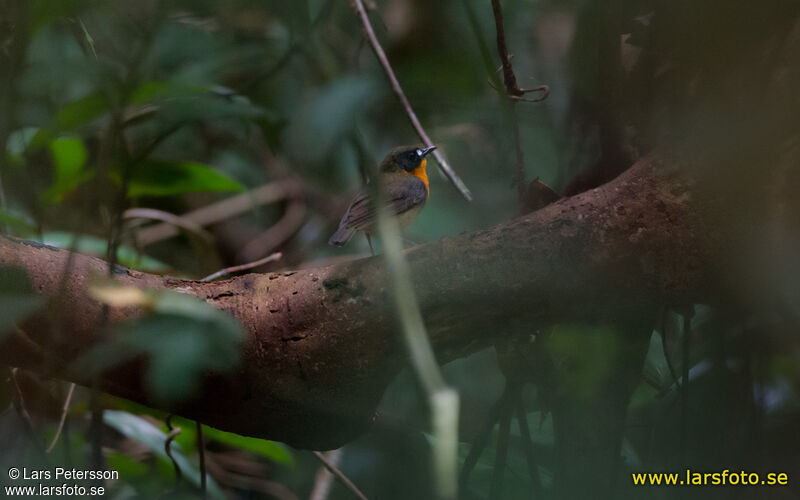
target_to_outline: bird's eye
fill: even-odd
[[[416,155],[419,157],[422,157],[423,155],[423,151],[421,149],[417,149],[416,151]]]

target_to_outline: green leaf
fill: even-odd
[[[191,96],[209,92],[212,88],[206,85],[195,85],[177,81],[150,81],[141,84],[132,92],[130,100],[131,104],[142,104],[165,99],[187,98]]]
[[[175,442],[179,443],[185,452],[190,454],[197,451],[197,444],[196,421],[184,418],[177,415],[173,415],[172,420],[173,427],[181,427],[181,433],[175,438]],[[159,427],[163,432],[168,433],[169,431],[165,421],[166,415],[155,416],[155,418],[164,421]]]
[[[149,467],[145,464],[125,454],[108,449],[105,453],[105,458],[109,467],[119,473],[121,477],[130,482],[134,479],[144,476],[149,472]]]
[[[33,293],[33,288],[25,270],[19,267],[11,266],[0,266],[0,342],[11,333],[14,326],[41,307],[45,302],[44,298]]]
[[[204,372],[209,370],[221,372],[235,368],[239,363],[244,332],[240,324],[229,315],[192,296],[170,291],[146,292],[151,295],[153,314],[123,324],[118,334],[95,348],[76,362],[76,370],[103,370],[137,356],[143,356],[147,361],[146,383],[149,390],[155,400],[175,404],[196,395]]]
[[[367,109],[378,94],[379,88],[374,81],[360,77],[345,77],[327,86],[314,97],[292,123],[288,132],[288,137],[291,150],[298,160],[305,162],[318,162],[323,160],[339,142],[343,140],[353,129],[359,116]]]
[[[89,155],[81,139],[73,137],[60,137],[51,142],[50,147],[54,162],[57,168],[58,181],[68,180],[77,175],[85,164]]]
[[[134,99],[134,103],[149,103],[159,105],[158,119],[163,123],[172,123],[198,121],[205,121],[215,123],[228,119],[249,120],[265,117],[271,115],[266,110],[256,105],[247,97],[236,93],[224,87],[208,85],[204,86],[192,85],[179,82],[151,82],[137,89]]]
[[[44,201],[50,203],[57,203],[62,201],[64,194],[75,189],[81,183],[91,178],[93,174],[88,171],[84,171],[84,167],[88,158],[88,153],[83,143],[79,138],[67,137],[59,137],[51,142],[49,147],[54,163],[56,175],[56,182],[42,196]]]
[[[167,435],[157,427],[146,420],[130,413],[122,411],[106,410],[103,414],[104,423],[129,438],[145,445],[162,461],[172,464],[165,450]],[[200,484],[200,471],[185,456],[181,447],[177,442],[173,441],[170,446],[171,452],[183,475],[190,483],[199,488]],[[206,474],[208,494],[215,498],[225,499],[224,495],[218,484],[210,475]]]
[[[294,459],[288,447],[278,442],[239,435],[203,425],[203,432],[207,441],[211,440],[270,459],[270,460],[290,467],[294,467]],[[182,433],[174,440],[180,443],[184,450],[194,450],[196,446],[196,422],[179,416],[174,416],[172,420],[173,425],[182,427]],[[152,411],[148,408],[135,408],[139,406],[134,404],[135,410],[130,410],[139,413]],[[152,415],[160,419],[165,418],[161,415]],[[161,425],[161,429],[166,432],[166,425]]]
[[[197,393],[202,373],[207,369],[218,368],[229,368],[236,359],[220,358],[216,352],[217,342],[209,342],[209,336],[214,333],[214,328],[196,319],[184,316],[157,314],[138,322],[126,335],[127,344],[139,351],[149,353],[149,360],[146,381],[155,399],[163,401],[174,401],[187,398]]]
[[[36,228],[34,220],[26,214],[21,213],[8,209],[0,209],[0,227],[6,226],[24,234],[29,234],[35,232]]]
[[[135,168],[128,185],[128,197],[155,196],[173,196],[193,192],[216,191],[242,191],[243,187],[236,181],[206,165],[193,162],[174,163],[158,161],[148,161]]]
[[[663,348],[662,335],[657,331],[653,331],[651,336],[650,343],[643,370],[643,378],[655,384],[660,391],[665,390],[675,384],[668,366],[665,352]]]
[[[204,426],[204,433],[207,439],[211,439],[233,447],[260,455],[269,459],[274,462],[290,466],[294,466],[294,459],[287,447],[280,443],[272,441],[239,435]]]
[[[57,114],[55,120],[55,125],[61,129],[70,130],[94,120],[107,113],[108,108],[106,100],[98,91],[71,102],[62,107]]]

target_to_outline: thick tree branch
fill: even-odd
[[[726,243],[714,224],[702,223],[709,211],[678,170],[648,158],[605,186],[557,202],[538,211],[495,228],[465,234],[409,249],[406,256],[437,358],[445,362],[475,352],[497,337],[528,333],[531,324],[544,326],[559,321],[605,321],[658,306],[662,301],[699,301],[716,282],[712,264]],[[117,268],[118,281],[141,288],[168,288],[197,296],[230,313],[243,324],[248,334],[240,369],[234,375],[207,373],[200,398],[169,410],[225,430],[287,442],[295,446],[322,449],[338,447],[368,428],[385,387],[407,360],[397,329],[382,256],[327,267],[263,275],[253,274],[210,283],[174,279]],[[44,311],[21,326],[58,363],[44,365],[42,357],[13,335],[0,350],[0,362],[86,384],[86,376],[71,369],[69,363],[95,343],[103,306],[86,295],[88,275],[106,271],[106,262],[78,255],[73,260],[64,301],[59,321],[63,340],[48,338],[50,316]],[[26,267],[36,291],[50,297],[57,297],[68,251],[0,237],[0,264]],[[143,384],[144,363],[138,362],[117,368],[103,375],[103,388],[111,393],[153,406]],[[142,310],[111,307],[108,318],[111,323],[139,316]]]

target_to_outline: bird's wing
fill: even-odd
[[[369,225],[374,215],[374,208],[367,192],[363,190],[357,193],[341,220],[340,226],[344,226],[349,228],[360,229]]]
[[[399,182],[387,182],[385,186],[386,195],[389,202],[390,213],[397,215],[401,214],[425,202],[428,194],[427,189],[423,181],[417,177],[405,174],[399,174],[403,176]]]
[[[421,179],[405,174],[401,174],[405,177],[401,180],[386,182],[384,187],[388,203],[389,212],[394,215],[399,215],[417,206],[425,201],[427,196],[427,190]],[[361,230],[367,228],[373,224],[376,217],[373,204],[367,192],[362,190],[355,197],[342,219],[340,225]]]

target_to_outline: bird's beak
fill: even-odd
[[[434,150],[438,147],[434,145],[429,147],[421,149],[422,155],[422,157],[424,157],[429,153]]]

